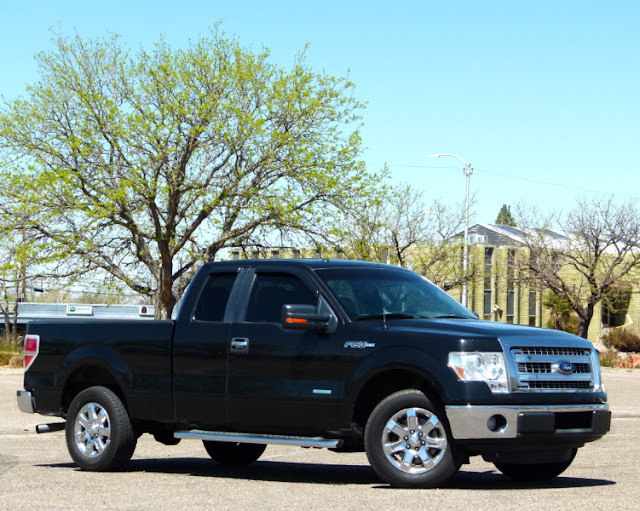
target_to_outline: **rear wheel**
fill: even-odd
[[[229,465],[247,465],[257,460],[262,455],[267,446],[262,444],[241,443],[231,442],[203,441],[204,446],[211,458],[218,463]]]
[[[501,463],[495,462],[496,468],[506,476],[515,481],[524,482],[542,482],[550,480],[556,477],[566,470],[571,464],[578,450],[574,449],[569,460],[562,462],[524,464]]]
[[[453,451],[454,446],[444,419],[444,412],[434,406],[424,393],[417,390],[404,390],[390,395],[378,404],[369,417],[365,430],[365,449],[371,466],[383,480],[395,486],[428,488],[444,484],[456,473],[460,465],[456,461]]]
[[[107,388],[98,386],[85,389],[73,399],[68,411],[65,433],[68,450],[74,462],[83,470],[98,471],[107,471],[120,469],[129,461],[135,449],[137,441],[127,412],[122,402],[116,394]]]

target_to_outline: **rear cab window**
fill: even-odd
[[[227,274],[219,273],[210,274],[205,285],[202,290],[197,302],[194,313],[194,319],[197,321],[216,322],[220,322],[224,321],[225,313],[231,292],[237,277],[237,273],[229,273]]]

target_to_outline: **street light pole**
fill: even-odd
[[[470,198],[470,177],[473,171],[470,162],[465,160],[454,154],[433,154],[429,156],[430,158],[451,157],[457,159],[464,165],[464,173],[466,177],[465,211],[465,225],[463,251],[463,276],[464,280],[463,284],[462,305],[468,309],[468,284],[466,280],[469,261],[469,220]]]

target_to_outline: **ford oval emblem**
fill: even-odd
[[[558,372],[562,374],[567,375],[574,373],[575,369],[575,368],[574,364],[568,361],[560,361],[556,364],[557,370]]]

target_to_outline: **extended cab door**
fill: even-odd
[[[193,283],[194,288],[184,295],[190,299],[190,303],[183,304],[184,313],[181,312],[174,338],[173,368],[174,381],[173,386],[175,411],[177,420],[186,424],[202,426],[224,426],[227,422],[226,398],[229,334],[234,312],[238,309],[237,302],[242,282],[248,270],[228,267],[214,269],[198,281]]]
[[[304,271],[288,268],[258,267],[245,285],[243,320],[231,324],[228,379],[229,417],[232,427],[245,431],[313,431],[322,430],[334,424],[341,393],[340,365],[337,360],[341,346],[339,336],[340,328],[333,334],[285,329],[281,326],[281,313],[283,304],[300,304],[317,305],[321,297],[317,284]]]

